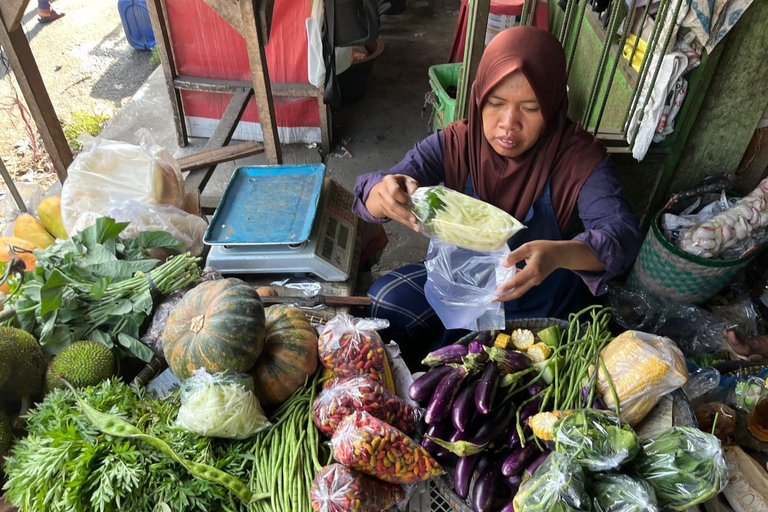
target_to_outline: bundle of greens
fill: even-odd
[[[566,456],[554,451],[536,470],[531,478],[522,484],[514,499],[514,509],[518,512],[566,512],[587,511],[591,509],[589,497],[585,490],[585,476],[581,468],[577,463]]]
[[[153,352],[139,341],[139,331],[146,318],[152,314],[155,299],[198,281],[200,276],[199,259],[183,254],[172,257],[163,263],[146,255],[149,250],[172,251],[182,245],[167,232],[145,232],[135,239],[124,239],[119,236],[129,223],[118,223],[109,218],[99,218],[95,224],[66,241],[35,252],[38,264],[34,270],[25,272],[22,282],[11,282],[11,292],[3,307],[15,310],[15,318],[6,322],[35,335],[46,353],[55,354],[75,341],[86,339],[117,347],[120,354],[151,361]]]
[[[594,474],[590,479],[588,487],[589,493],[593,498],[593,511],[598,512],[658,512],[654,491],[646,482],[621,474]]]
[[[727,483],[727,471],[720,442],[716,437],[691,427],[673,427],[643,443],[643,450],[634,462],[635,473],[648,482],[654,489],[660,506],[676,510],[683,510],[706,501],[721,491]]]
[[[616,468],[635,457],[639,449],[638,439],[634,431],[616,415],[609,411],[590,409],[582,409],[572,414],[566,415],[553,426],[553,435],[556,451],[572,457],[586,469],[593,472],[606,471]]]
[[[426,235],[452,245],[480,252],[489,252],[501,249],[508,239],[524,227],[520,222],[504,211],[488,203],[442,186],[419,188],[412,196],[412,211],[416,217],[422,230]]]
[[[304,384],[271,419],[274,427],[244,441],[231,441],[197,436],[174,424],[180,403],[178,391],[166,399],[153,398],[140,387],[126,385],[114,379],[78,391],[79,398],[69,389],[55,389],[28,415],[28,435],[15,444],[5,468],[8,479],[4,487],[6,499],[24,512],[109,512],[128,511],[135,512],[213,510],[227,512],[274,512],[280,510],[310,512],[309,491],[314,474],[320,467],[320,443],[310,413],[317,380]]]

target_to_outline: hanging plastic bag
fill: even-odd
[[[505,314],[503,303],[495,301],[497,287],[515,276],[515,267],[503,267],[502,262],[510,252],[505,244],[499,252],[481,253],[461,248],[433,239],[430,244],[425,263],[427,271],[427,281],[425,285],[425,296],[447,329],[467,329],[477,331],[500,329],[505,328]]]
[[[252,377],[246,374],[209,374],[202,368],[194,371],[194,376],[184,381],[181,390],[181,404],[177,418],[177,424],[192,432],[202,436],[243,440],[271,426],[262,409],[253,391],[254,386]]]
[[[310,491],[310,498],[313,509],[317,512],[379,512],[387,510],[405,498],[405,492],[402,486],[386,483],[348,468],[340,464],[332,464],[321,469],[315,476]]]
[[[505,247],[507,240],[526,227],[508,213],[490,204],[457,191],[440,186],[418,188],[412,196],[412,211],[416,217],[422,233],[431,238],[466,249],[481,252],[499,251]]]
[[[178,164],[168,151],[155,144],[148,131],[141,131],[141,146],[98,138],[84,138],[84,151],[78,155],[68,169],[68,177],[62,187],[61,200],[61,213],[64,226],[68,233],[72,234],[80,216],[105,217],[110,207],[131,200],[151,205],[169,205],[181,209],[185,201],[185,188],[183,178]]]

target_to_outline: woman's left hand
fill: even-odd
[[[503,263],[504,267],[516,266],[520,261],[525,261],[526,265],[522,270],[518,270],[512,279],[502,284],[497,290],[496,300],[502,302],[516,299],[522,296],[533,287],[539,285],[553,272],[561,267],[560,261],[564,248],[561,242],[541,240],[526,243],[510,253]]]

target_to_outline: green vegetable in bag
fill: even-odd
[[[585,490],[585,476],[580,466],[575,461],[560,453],[553,452],[535,472],[531,478],[523,483],[514,499],[514,506],[515,512],[568,512],[587,511],[591,510],[589,497]]]
[[[648,482],[654,489],[660,506],[678,510],[683,510],[706,501],[718,494],[727,484],[727,472],[720,442],[716,437],[691,427],[674,427],[643,443],[643,450],[634,463],[635,473]]]
[[[593,472],[606,471],[616,468],[635,457],[639,450],[639,443],[635,432],[613,412],[593,409],[583,409],[573,414],[565,416],[553,426],[553,436],[556,451],[571,456],[586,469]]]
[[[594,512],[658,512],[654,490],[644,481],[621,474],[596,474],[591,477],[589,485],[589,493],[593,498]]]

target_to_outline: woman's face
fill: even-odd
[[[486,138],[497,153],[505,157],[516,157],[522,154],[534,145],[545,129],[545,122],[536,96],[525,76],[520,72],[515,72],[504,79],[486,97],[482,110],[482,115],[484,134]]]

